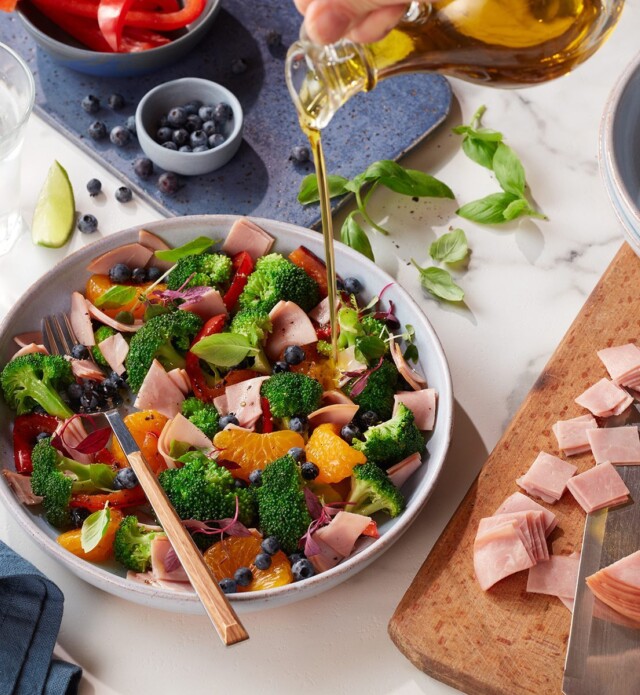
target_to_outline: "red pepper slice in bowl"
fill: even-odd
[[[100,0],[97,14],[98,24],[105,39],[114,52],[119,52],[127,13],[131,8],[135,0]]]
[[[57,418],[50,415],[31,413],[16,416],[14,423],[13,432],[14,464],[17,472],[23,474],[30,474],[32,471],[32,463],[31,454],[37,440],[37,436],[42,433],[53,434],[60,422]]]
[[[233,256],[232,262],[235,274],[229,290],[225,294],[222,300],[229,311],[233,310],[243,290],[247,283],[248,277],[254,269],[254,261],[247,251],[242,251]]]

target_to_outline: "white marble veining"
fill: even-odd
[[[84,584],[44,555],[0,508],[0,536],[49,575],[66,593],[65,615],[59,642],[60,654],[83,665],[86,676],[81,691],[85,695],[132,695],[140,693],[249,693],[258,688],[265,693],[389,693],[395,695],[441,695],[453,691],[418,671],[396,649],[386,634],[387,623],[407,587],[536,377],[623,240],[622,232],[611,208],[598,171],[598,128],[604,103],[617,77],[637,51],[638,0],[629,1],[612,39],[585,65],[564,79],[539,87],[516,91],[493,91],[454,81],[455,102],[449,122],[407,158],[405,164],[436,175],[452,187],[460,204],[498,189],[490,173],[465,158],[450,127],[468,119],[481,103],[487,106],[484,124],[504,132],[508,144],[520,154],[534,199],[550,220],[515,223],[499,228],[484,228],[454,217],[455,204],[441,201],[414,202],[379,190],[371,202],[372,216],[393,231],[392,237],[371,236],[380,264],[417,298],[439,334],[450,363],[457,403],[453,445],[436,492],[413,527],[384,557],[356,577],[326,594],[291,606],[243,617],[252,639],[247,643],[225,651],[205,618],[167,614],[128,603]],[[35,117],[30,124],[23,163],[23,209],[28,220],[50,161],[57,157],[70,172],[81,210],[97,210],[102,234],[154,219],[157,214],[139,201],[121,206],[112,199],[118,181]],[[409,258],[426,263],[429,243],[452,225],[465,229],[473,252],[467,270],[457,275],[467,294],[464,309],[439,304],[424,293]],[[63,255],[87,241],[77,233],[69,248],[59,251],[35,248],[24,237],[9,256],[0,258],[0,316],[5,312],[29,284]],[[83,185],[95,175],[102,180],[107,196],[90,203]]]

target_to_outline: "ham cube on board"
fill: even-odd
[[[615,506],[628,500],[630,492],[624,482],[612,464],[608,462],[604,462],[570,479],[567,485],[571,493],[583,509],[588,513],[607,507]]]
[[[513,521],[499,525],[476,537],[474,544],[474,570],[481,588],[485,591],[502,579],[512,574],[531,567],[534,563],[527,549],[522,532],[517,522]]]
[[[603,378],[575,399],[576,403],[589,410],[597,417],[607,417],[619,415],[626,410],[633,401],[633,397],[625,391],[606,378]]]
[[[608,461],[613,464],[640,464],[640,438],[638,432],[638,426],[630,426],[589,430],[587,434],[596,463],[598,464]]]
[[[640,550],[639,550],[600,570],[586,579],[587,584],[597,598],[617,612],[635,621],[640,621]]]
[[[577,467],[545,452],[541,452],[527,472],[521,477],[516,480],[517,484],[529,494],[539,498],[548,503],[554,503],[560,499],[566,488],[567,482],[577,472]]]
[[[618,385],[623,386],[629,386],[640,381],[640,347],[630,343],[624,345],[607,348],[601,350],[596,353],[606,368],[613,382]]]
[[[590,451],[590,445],[586,433],[587,429],[596,429],[598,426],[595,418],[591,415],[585,415],[570,419],[556,422],[553,426],[552,430],[558,442],[558,445],[563,454],[570,456]]]
[[[539,563],[529,570],[526,592],[545,594],[574,600],[576,589],[579,565],[579,557],[559,556],[551,556],[548,561]]]

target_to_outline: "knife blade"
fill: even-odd
[[[631,502],[609,509],[603,509],[587,515],[574,607],[563,680],[563,694],[570,695],[637,695],[640,691],[640,629],[630,627],[610,619],[612,612],[595,598],[586,584],[586,578],[601,569],[640,549],[640,465],[615,466],[631,493]]]

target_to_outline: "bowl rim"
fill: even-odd
[[[370,268],[389,277],[400,299],[408,305],[410,312],[428,336],[433,352],[430,358],[432,364],[436,362],[442,381],[438,397],[437,425],[442,437],[442,453],[438,460],[428,458],[428,465],[435,468],[431,484],[419,491],[396,520],[392,527],[367,547],[331,569],[298,583],[294,583],[271,589],[233,594],[228,597],[235,607],[246,610],[258,609],[289,595],[301,594],[300,598],[314,595],[316,584],[339,582],[341,575],[360,565],[355,571],[364,569],[387,550],[413,523],[435,489],[450,447],[453,424],[454,400],[452,381],[448,363],[441,343],[430,321],[409,293],[393,278],[364,256],[336,240],[336,251],[364,270]],[[33,521],[29,512],[5,483],[0,485],[0,497],[23,529],[27,531],[37,544],[62,565],[70,566],[76,575],[94,586],[125,599],[152,606],[169,611],[204,612],[197,594],[147,586],[137,583],[67,552],[51,537],[43,533]],[[0,323],[0,335],[6,335],[9,326],[20,312],[27,296],[47,285],[52,276],[78,264],[89,248],[97,255],[137,238],[138,233],[142,228],[160,236],[180,224],[209,225],[214,221],[224,225],[227,230],[242,215],[195,215],[162,219],[145,224],[137,224],[79,249],[64,258],[28,287]],[[318,241],[318,233],[294,224],[260,217],[249,218],[260,226],[274,227],[296,235],[301,243]],[[273,231],[277,243],[279,232]],[[162,605],[155,604],[156,598]]]

